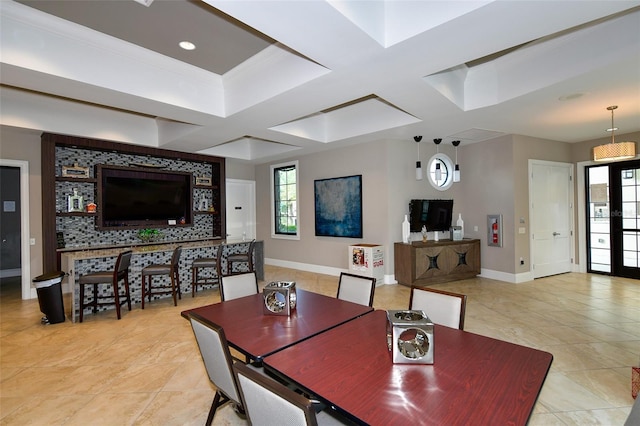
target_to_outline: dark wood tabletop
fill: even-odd
[[[297,289],[297,305],[291,316],[269,315],[263,313],[263,297],[262,293],[183,311],[181,315],[187,318],[190,313],[197,313],[205,320],[223,327],[229,345],[255,361],[260,361],[263,357],[365,314],[374,311],[371,307],[345,301],[332,297]]]
[[[386,311],[375,311],[269,356],[263,360],[267,369],[297,384],[349,414],[357,421],[372,425],[526,425],[553,359],[550,353],[451,328],[436,325],[434,331],[434,365],[393,364],[387,347],[386,334]]]

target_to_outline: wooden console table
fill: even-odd
[[[424,242],[394,243],[394,258],[395,278],[401,284],[408,286],[426,286],[432,284],[471,278],[480,274],[480,239],[464,239],[459,241],[445,240]]]

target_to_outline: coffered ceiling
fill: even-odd
[[[0,46],[0,121],[5,125],[234,158],[254,164],[354,144],[386,140],[397,141],[399,147],[413,143],[413,135],[423,135],[423,144],[436,137],[449,141],[460,138],[463,146],[505,134],[519,134],[558,141],[573,142],[606,137],[610,121],[609,105],[617,105],[615,123],[619,134],[640,131],[640,1],[402,1],[279,0],[267,1],[166,0],[112,1],[0,0]],[[187,51],[177,47],[180,40],[195,43],[195,50]]]

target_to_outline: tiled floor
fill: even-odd
[[[114,311],[88,316],[83,324],[41,325],[38,300],[21,301],[19,288],[2,287],[0,294],[0,425],[200,425],[204,423],[214,393],[207,379],[189,324],[179,315],[182,310],[220,301],[217,290],[201,292],[193,299],[188,293],[175,308],[169,299],[151,302],[142,311],[137,304],[131,312],[124,311],[122,320],[116,321]],[[468,294],[465,330],[552,352],[554,361],[530,421],[530,425],[623,425],[633,402],[630,393],[631,366],[640,363],[640,281],[585,274],[570,273],[519,284],[512,284],[479,278],[434,286]],[[337,277],[266,266],[266,280],[294,280],[300,288],[335,296]],[[387,285],[376,288],[374,307],[380,309],[404,309],[408,306],[409,290],[403,286]],[[216,415],[215,424],[244,424],[228,408]]]

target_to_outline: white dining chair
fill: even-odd
[[[372,306],[374,297],[376,278],[363,276],[342,272],[339,279],[337,297],[338,299],[352,302],[367,306]]]
[[[433,323],[457,329],[463,330],[466,305],[466,295],[430,288],[413,286],[411,292],[409,306],[409,310],[423,310]]]
[[[258,293],[258,284],[255,272],[225,276],[221,276],[221,301],[227,301],[246,296],[253,295]]]
[[[311,400],[270,377],[262,374],[242,363],[235,362],[233,367],[244,403],[247,417],[249,424],[256,426],[291,425],[334,425],[351,424],[329,409],[318,411],[324,405],[317,405]]]
[[[231,355],[223,328],[206,320],[200,316],[192,313],[189,318],[210,382],[215,386],[216,392],[207,418],[206,425],[211,425],[217,409],[221,406],[228,402],[234,403],[238,409],[243,413],[244,407],[232,367],[234,359]]]

